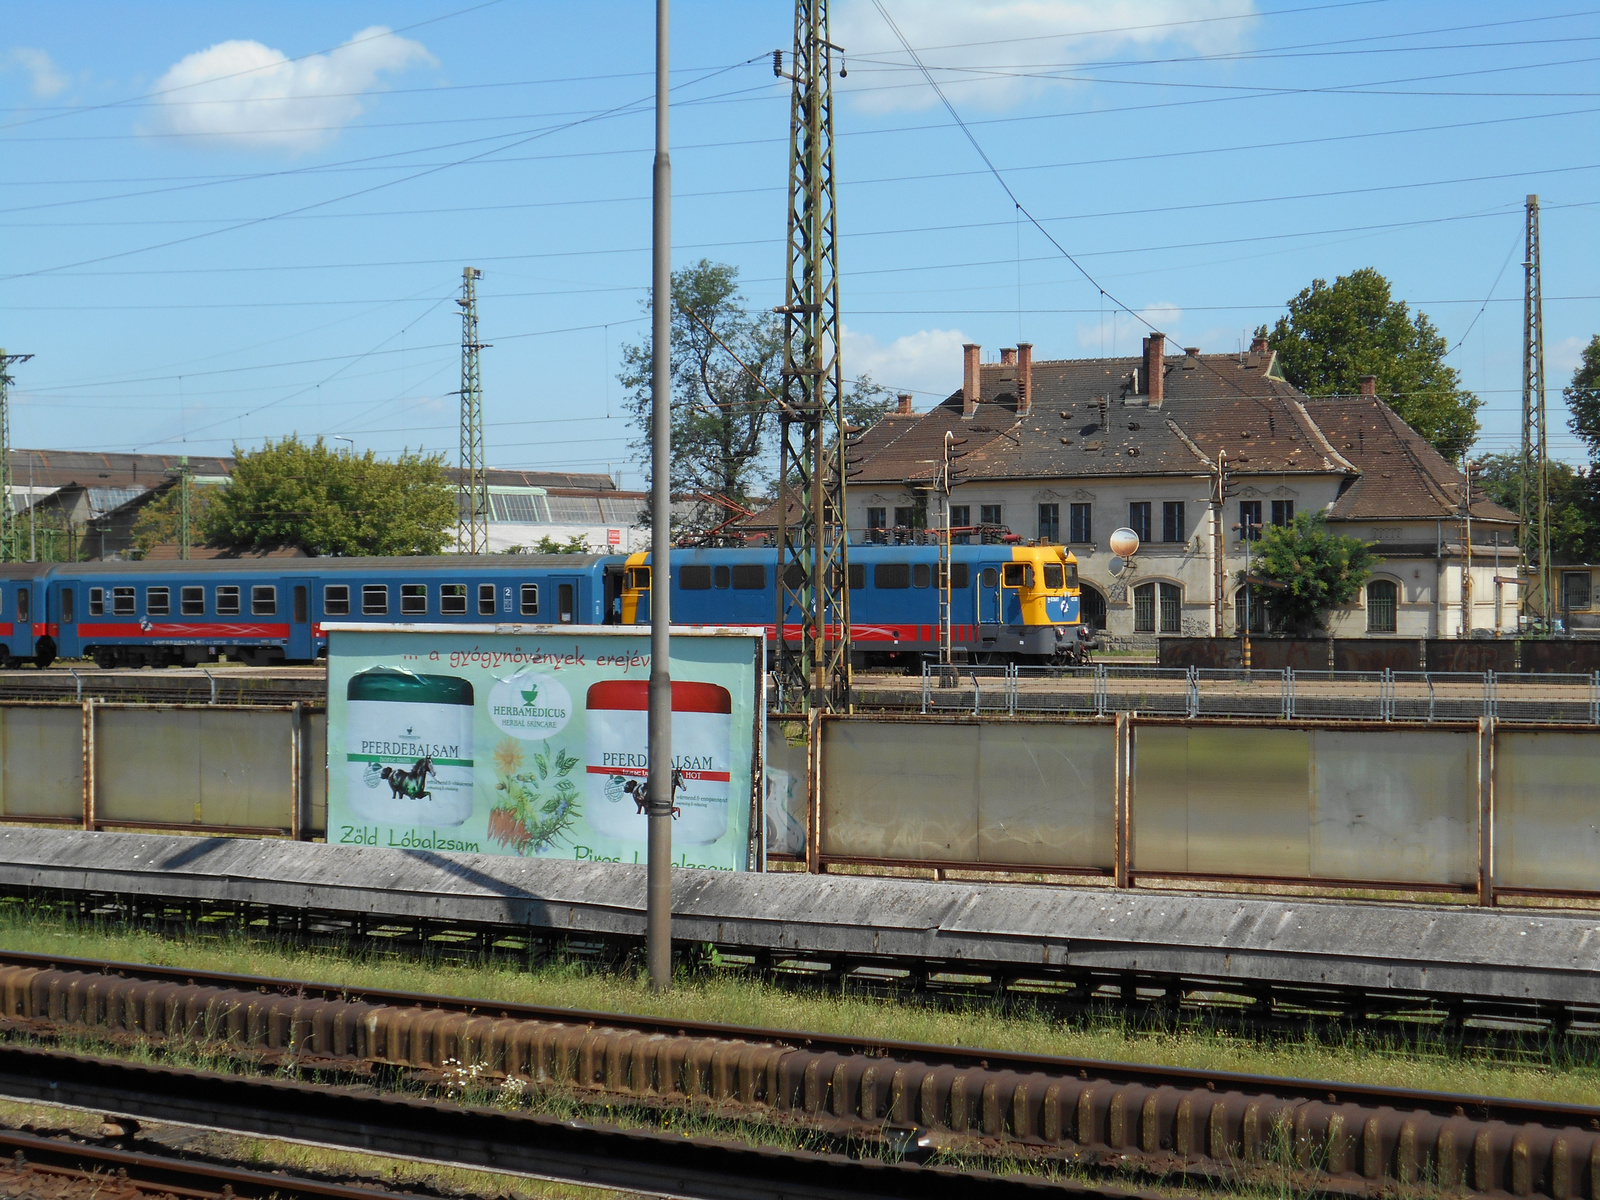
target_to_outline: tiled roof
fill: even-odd
[[[1205,473],[1221,450],[1250,472],[1344,474],[1354,468],[1327,443],[1305,412],[1300,392],[1276,375],[1272,355],[1171,355],[1164,359],[1165,398],[1160,407],[1150,407],[1148,396],[1132,392],[1132,375],[1143,359],[1040,360],[1032,364],[1033,403],[1028,415],[1018,418],[1014,364],[985,364],[980,368],[981,402],[971,418],[962,417],[963,397],[959,390],[929,413],[916,416],[891,414],[866,433],[860,441],[861,468],[853,485],[928,481],[937,474],[947,430],[959,440],[961,480]]]
[[[1307,399],[1304,406],[1339,451],[1354,463],[1361,473],[1346,486],[1329,514],[1330,520],[1413,519],[1458,519],[1463,479],[1461,472],[1401,419],[1387,404],[1371,396]],[[1472,507],[1474,518],[1517,523],[1517,515],[1489,500],[1477,500]]]
[[[60,487],[76,485],[86,488],[126,488],[149,489],[171,480],[179,469],[179,455],[17,449],[10,452],[11,479],[19,486]],[[188,459],[191,475],[231,476],[235,460],[229,457],[189,455]]]

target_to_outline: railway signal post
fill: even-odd
[[[13,381],[7,369],[13,364],[28,361],[33,354],[8,354],[0,348],[0,561],[17,561],[20,557],[16,541],[16,521],[13,506],[13,482],[10,457],[11,449],[9,414],[9,386]]]

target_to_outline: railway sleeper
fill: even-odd
[[[100,972],[0,965],[0,1016],[13,1023],[205,1043],[317,1062],[435,1072],[467,1066],[482,1080],[516,1077],[541,1085],[657,1103],[709,1104],[721,1111],[760,1112],[833,1130],[915,1129],[951,1147],[1009,1146],[1026,1153],[1141,1164],[1152,1170],[1284,1171],[1379,1191],[1399,1185],[1568,1200],[1600,1200],[1600,1110],[1552,1109],[1549,1120],[1518,1123],[1496,1119],[1487,1101],[1475,1117],[1444,1099],[1400,1093],[1395,1103],[1305,1093],[1302,1084],[1281,1095],[1187,1077],[1176,1083],[1096,1077],[1087,1069],[1046,1063],[1030,1070],[956,1055],[943,1064],[911,1056],[810,1049],[787,1040],[684,1034],[415,1005],[196,984]],[[1124,1073],[1159,1075],[1154,1069],[1119,1068]]]

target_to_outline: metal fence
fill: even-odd
[[[25,823],[63,825],[87,829],[134,828],[203,833],[272,834],[303,838],[323,833],[326,825],[326,712],[302,704],[233,706],[104,703],[91,699],[80,703],[0,702],[0,820]]]
[[[1600,731],[1589,724],[1539,728],[1500,725],[1492,714],[1425,727],[1377,721],[1243,720],[1237,718],[1139,717],[1125,713],[1102,716],[852,715],[817,718],[804,856],[812,871],[847,864],[983,871],[1094,874],[1127,887],[1149,878],[1281,883],[1316,888],[1459,892],[1491,905],[1498,893],[1600,897]]]
[[[1532,677],[1522,673],[1294,670],[1257,670],[1123,666],[1102,663],[1084,667],[944,666],[925,660],[921,680],[921,713],[1016,714],[1045,713],[1105,716],[1120,712],[1147,715],[1377,721],[1454,722],[1488,716],[1507,723],[1600,724],[1600,670],[1591,674],[1549,674]]]

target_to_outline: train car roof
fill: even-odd
[[[246,573],[279,575],[355,573],[403,573],[410,570],[462,570],[505,569],[583,570],[603,563],[623,561],[620,556],[587,554],[509,554],[501,555],[445,555],[437,556],[269,558],[135,561],[100,560],[74,563],[0,563],[0,579],[89,577],[107,575],[201,575]]]

